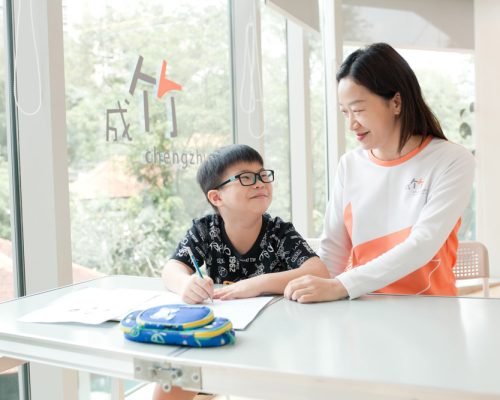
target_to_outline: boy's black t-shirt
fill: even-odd
[[[186,247],[190,247],[199,266],[205,263],[208,275],[213,279],[214,283],[223,283],[223,281],[237,281],[263,274],[285,271],[300,267],[304,262],[317,255],[297,231],[291,223],[284,222],[280,217],[271,218],[269,214],[264,213],[262,227],[257,239],[251,249],[245,254],[241,255],[232,245],[226,234],[222,217],[217,214],[212,214],[193,221],[193,225],[178,245],[171,258],[188,265],[195,273],[195,269]]]

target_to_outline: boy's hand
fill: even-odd
[[[214,285],[213,281],[210,277],[206,276],[203,278],[199,277],[196,273],[189,276],[189,277],[181,293],[182,302],[183,301],[189,304],[193,304],[200,303],[209,298],[212,298],[214,293]]]
[[[230,300],[234,299],[255,297],[261,295],[261,286],[259,283],[259,277],[255,277],[236,282],[215,290],[214,295],[214,299],[226,300]]]
[[[289,282],[284,291],[284,297],[290,300],[296,301],[300,303],[306,303],[328,301],[337,300],[348,296],[348,292],[339,280],[335,279],[315,277],[317,276],[306,275]]]

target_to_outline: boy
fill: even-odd
[[[197,176],[197,181],[216,213],[194,220],[193,224],[163,269],[163,279],[168,289],[181,295],[186,303],[199,303],[209,298],[229,299],[259,296],[264,293],[282,294],[288,282],[294,278],[308,274],[324,277],[330,277],[326,268],[302,237],[295,230],[292,224],[282,221],[279,217],[271,218],[266,212],[272,200],[274,172],[263,167],[263,161],[259,153],[247,145],[232,145],[213,152],[200,167]],[[190,248],[198,264],[206,263],[207,275],[203,280],[197,275],[186,246]],[[225,280],[235,283],[214,291],[214,282],[221,285]]]
[[[180,294],[185,303],[199,303],[209,299],[229,299],[253,297],[266,293],[281,294],[290,280],[309,274],[325,278],[330,277],[326,267],[292,225],[283,221],[278,217],[272,218],[266,212],[272,200],[274,171],[264,168],[263,159],[257,151],[246,145],[232,145],[220,149],[211,154],[198,170],[197,181],[216,213],[194,220],[193,225],[179,244],[172,257],[164,267],[162,275],[167,289]],[[166,395],[158,386],[154,399],[188,399],[195,395],[178,389]],[[207,275],[203,279],[198,275],[187,248],[191,250],[198,265],[206,264]],[[226,280],[232,283],[214,291],[214,283],[222,285]]]

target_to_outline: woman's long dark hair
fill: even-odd
[[[337,82],[344,78],[349,77],[356,83],[365,87],[375,94],[389,100],[399,93],[401,97],[402,107],[399,117],[401,121],[401,131],[398,151],[400,152],[412,135],[422,135],[422,142],[429,135],[446,140],[439,121],[423,99],[420,86],[413,71],[406,61],[396,50],[386,43],[375,43],[363,49],[358,49],[344,60],[336,75]]]

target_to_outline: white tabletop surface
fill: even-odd
[[[242,381],[245,374],[258,375],[257,371],[273,371],[290,375],[297,385],[294,390],[307,389],[307,385],[317,381],[328,381],[325,388],[336,386],[340,391],[346,385],[356,386],[361,397],[376,390],[382,384],[391,389],[396,399],[404,393],[441,398],[476,398],[480,395],[500,397],[500,299],[490,299],[372,295],[352,301],[347,300],[320,304],[302,305],[286,300],[278,302],[268,309],[244,332],[238,332],[236,345],[219,349],[192,349],[180,355],[178,359],[210,367],[224,365],[229,368],[242,370]],[[215,385],[207,388],[216,391],[224,389]],[[391,398],[384,393],[380,398]]]
[[[119,287],[158,290],[163,287],[160,279],[118,276],[112,276],[35,295],[0,304],[0,355],[130,378],[133,357],[155,360],[174,360],[179,364],[202,366],[203,390],[275,399],[368,398],[450,398],[500,398],[500,375],[498,364],[500,357],[500,299],[372,295],[355,300],[303,305],[283,299],[266,308],[247,330],[237,332],[236,345],[205,349],[191,349],[134,343],[124,339],[115,322],[96,326],[66,323],[50,324],[18,322],[19,317],[79,287]]]
[[[18,321],[18,318],[47,304],[61,296],[84,287],[111,288],[129,288],[163,290],[163,285],[160,279],[123,276],[110,276],[9,301],[0,304],[0,355],[58,366],[84,370],[126,378],[133,378],[133,358],[137,357],[155,360],[171,360],[171,355],[183,349],[176,346],[150,346],[125,340],[116,322],[109,322],[99,325],[88,325],[76,323],[38,323]]]

